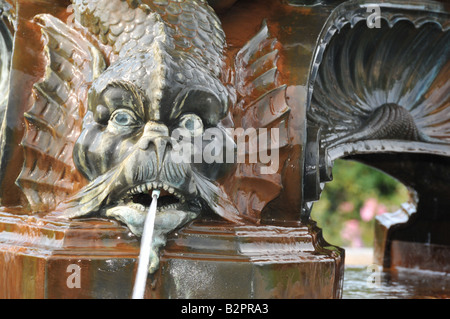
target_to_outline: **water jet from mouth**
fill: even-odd
[[[160,190],[153,190],[152,195],[152,201],[149,209],[147,215],[144,226],[143,235],[142,233],[140,252],[137,272],[134,286],[133,291],[132,299],[143,299],[144,297],[145,289],[148,273],[153,233],[154,228],[155,218],[157,207],[157,201],[160,194]]]

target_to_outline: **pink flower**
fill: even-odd
[[[361,231],[358,220],[353,219],[353,220],[346,221],[342,230],[341,229],[341,234],[342,238],[350,242],[350,246],[353,247],[362,247],[363,245],[362,239],[361,236]]]
[[[378,205],[379,207],[378,201],[374,198],[370,198],[365,201],[365,202],[363,206],[360,210],[360,215],[362,220],[367,222],[371,220],[375,215],[377,211]]]
[[[348,201],[341,203],[339,206],[339,210],[340,210],[345,213],[348,213],[353,211],[354,209],[355,208],[353,203],[349,201]]]

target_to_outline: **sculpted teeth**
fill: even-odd
[[[184,204],[185,200],[184,196],[176,192],[174,188],[170,187],[166,184],[153,182],[147,182],[149,183],[139,185],[132,188],[132,189],[128,190],[126,194],[129,195],[133,195],[141,193],[145,193],[151,190],[156,189],[163,189],[173,195],[180,199],[180,202]]]
[[[146,211],[146,209],[143,205],[135,203],[130,204],[131,207],[140,211]]]

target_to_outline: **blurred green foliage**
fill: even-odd
[[[334,163],[333,174],[333,181],[326,184],[319,201],[314,204],[311,216],[323,230],[324,238],[331,244],[346,247],[373,247],[373,242],[375,216],[385,212],[394,212],[405,202],[410,198],[406,187],[388,175],[375,169],[354,161],[339,160]]]

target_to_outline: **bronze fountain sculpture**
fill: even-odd
[[[313,202],[318,200],[326,182],[331,181],[333,161],[342,157],[358,160],[379,168],[399,179],[416,193],[413,217],[391,227],[380,220],[376,259],[386,267],[401,263],[401,250],[424,242],[422,237],[432,232],[436,246],[449,248],[450,241],[446,233],[450,171],[450,110],[448,106],[450,61],[449,8],[441,1],[415,1],[407,7],[399,1],[379,2],[375,1],[137,0],[86,0],[30,2],[2,0],[1,84],[2,140],[0,152],[0,274],[0,297],[51,298],[67,297],[110,298],[130,298],[139,243],[153,190],[160,190],[146,294],[147,298],[340,298],[342,291],[344,251],[325,242],[310,215]],[[70,264],[80,268],[81,286],[73,287],[66,281]],[[380,9],[373,28],[370,8]],[[30,274],[37,278],[32,284],[25,281]]]

